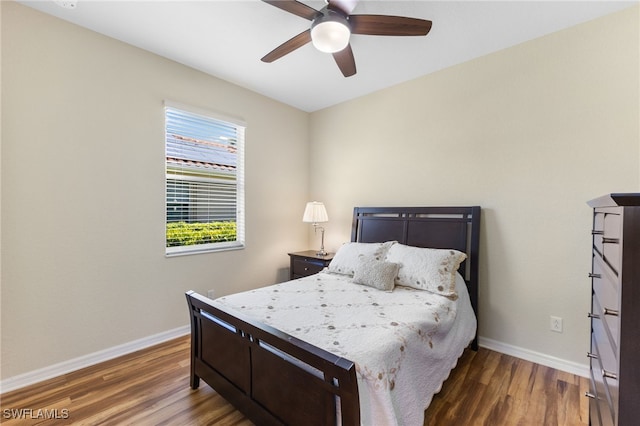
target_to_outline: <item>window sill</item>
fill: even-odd
[[[194,246],[172,247],[164,253],[166,258],[175,257],[209,253],[236,250],[241,250],[245,248],[244,243],[235,242],[231,243],[227,243],[211,245]]]

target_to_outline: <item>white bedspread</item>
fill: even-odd
[[[462,277],[458,276],[456,284],[459,297],[455,301],[425,291],[396,286],[392,293],[352,283],[349,276],[322,272],[315,275],[271,286],[219,298],[215,302],[238,310],[260,321],[351,361],[356,364],[362,425],[423,425],[424,412],[466,347],[475,335],[476,321]]]

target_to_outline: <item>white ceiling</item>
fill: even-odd
[[[310,21],[288,13],[259,0],[159,1],[117,1],[77,0],[75,9],[65,9],[51,0],[22,1],[23,4],[197,69],[306,111],[314,111],[424,75],[565,28],[632,6],[639,1],[502,1],[360,0],[353,14],[384,14],[422,18],[433,21],[432,31],[425,37],[388,37],[353,35],[351,41],[358,73],[348,78],[343,77],[330,54],[320,53],[309,44],[270,64],[261,62],[260,58],[280,44],[309,27]],[[324,6],[323,0],[303,0],[306,5],[319,9]]]

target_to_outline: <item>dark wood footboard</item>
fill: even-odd
[[[208,299],[190,290],[186,295],[190,310],[191,324],[191,388],[197,389],[201,378],[255,423],[262,425],[281,424],[330,425],[340,423],[346,426],[360,424],[360,416],[357,381],[354,362],[339,357],[266,325],[252,320],[235,311],[212,306]]]

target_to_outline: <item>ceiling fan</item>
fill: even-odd
[[[432,21],[414,18],[384,15],[352,15],[351,13],[358,0],[326,0],[327,5],[319,11],[296,0],[261,0],[280,9],[311,21],[310,28],[288,40],[264,56],[261,60],[268,63],[272,62],[311,42],[320,51],[332,54],[338,66],[345,77],[356,75],[356,68],[354,56],[349,41],[351,34],[368,35],[401,36],[420,36],[427,35],[432,25]]]

